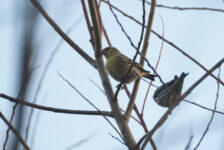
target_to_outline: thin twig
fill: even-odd
[[[113,136],[110,132],[109,134],[110,136],[122,144],[126,145],[125,144],[125,143],[119,139],[120,138]]]
[[[189,150],[191,144],[194,136],[192,135],[191,135],[187,144],[188,145],[186,145],[184,150]]]
[[[105,38],[109,46],[112,46],[111,42],[110,43],[109,37],[103,23],[103,21],[101,16],[101,12],[100,12],[100,4],[101,4],[101,1],[99,1],[99,4],[97,5],[98,15],[99,16],[100,23],[102,27],[101,27],[103,31],[103,34],[104,34]],[[96,2],[96,1],[95,1]],[[97,3],[96,4],[97,4]]]
[[[147,143],[147,140],[151,138],[152,138],[153,134],[157,131],[158,128],[162,126],[167,119],[169,114],[171,114],[172,110],[180,103],[180,101],[190,94],[192,90],[196,87],[205,79],[210,75],[208,74],[210,74],[219,67],[221,66],[224,61],[224,58],[223,58],[217,63],[207,72],[191,86],[180,98],[175,101],[175,102],[166,112],[160,119],[153,128],[148,134],[147,134],[143,136],[147,138],[146,139],[144,143],[143,144],[142,149],[144,149]]]
[[[85,100],[93,107],[98,111],[96,112],[99,112],[103,118],[107,121],[118,134],[122,139],[123,141],[123,137],[122,136],[116,128],[104,114],[105,113],[101,113],[103,112],[99,109],[88,99],[73,85],[66,79],[58,72],[59,76],[71,87]]]
[[[101,111],[101,113],[100,113],[97,111],[89,111],[77,110],[63,109],[51,107],[44,106],[36,104],[34,104],[24,100],[14,98],[4,94],[0,93],[0,97],[1,97],[10,101],[16,103],[30,107],[41,110],[53,112],[58,113],[72,114],[89,115],[100,115],[104,114],[104,116],[106,116],[113,117],[112,113],[105,111]]]
[[[145,58],[147,52],[149,40],[150,38],[152,26],[154,15],[155,10],[156,0],[152,0],[153,4],[150,9],[150,13],[148,17],[148,21],[145,35],[144,40],[143,47],[141,53]],[[134,84],[134,85],[131,96],[129,103],[127,107],[125,115],[126,115],[127,119],[128,120],[129,120],[131,113],[134,107],[135,101],[137,95],[138,89],[140,82],[140,80],[136,80]],[[139,64],[143,66],[144,65],[144,61],[143,57],[140,58],[140,62]],[[143,23],[142,28],[144,28],[144,24]]]
[[[207,70],[206,67],[205,67],[195,59],[188,54],[183,50],[170,41],[165,38],[153,30],[150,31],[160,39],[165,41],[166,43],[172,47],[177,50],[185,56],[192,61],[206,72],[208,72],[208,68]],[[112,8],[114,9],[126,17],[130,19],[138,24],[142,26],[142,23],[133,17],[127,14],[121,10],[111,4],[110,4]],[[210,74],[213,78],[219,82],[224,86],[224,82],[217,78],[215,75],[211,74]],[[107,1],[103,0],[100,0],[107,4],[109,5],[109,3]]]
[[[202,108],[206,110],[207,110],[220,114],[224,115],[224,112],[219,111],[211,109],[196,103],[188,100],[183,99],[185,100],[181,100],[183,101],[194,105]]]
[[[28,74],[24,83],[17,97],[17,99],[19,99],[24,91],[25,85],[28,83],[26,83],[29,79],[33,71],[37,69],[39,66],[36,67],[28,72]],[[12,112],[9,123],[12,124],[12,122],[14,118],[17,106],[18,106],[18,103],[17,103],[15,104],[14,105],[12,111]],[[6,132],[6,137],[3,145],[3,149],[6,149],[6,146],[8,141],[10,129],[9,127]]]
[[[73,150],[73,149],[78,147],[92,139],[93,137],[96,133],[95,131],[94,133],[93,133],[87,137],[83,139],[80,140],[74,144],[73,144],[64,150]]]
[[[44,79],[47,73],[49,67],[58,51],[59,51],[60,46],[64,41],[62,38],[58,43],[55,48],[50,55],[50,56],[44,68],[44,70],[42,74],[36,90],[34,96],[33,103],[36,103],[40,92],[44,81]],[[31,110],[29,114],[28,121],[25,134],[25,141],[27,142],[28,137],[29,135],[30,125],[32,121],[33,113],[34,110],[31,107]],[[75,21],[72,25],[66,32],[67,36],[69,34],[76,25],[77,23],[77,21]],[[36,125],[35,123],[34,125]]]
[[[35,92],[33,102],[31,103],[36,103],[40,92],[44,82],[44,80],[46,76],[48,69],[53,61],[54,58],[59,50],[59,49],[61,45],[61,44],[65,41],[61,38],[59,42],[57,44],[55,48],[51,53],[49,58],[45,66],[44,65],[44,70],[39,81],[37,88]],[[32,121],[33,113],[33,108],[32,108],[30,113],[29,114],[27,126],[26,129],[25,140],[26,142],[28,138],[28,134],[30,129],[30,125]],[[67,29],[66,33],[68,36],[77,24],[79,20],[79,19],[77,20]],[[33,129],[35,129],[35,128],[38,124],[39,123],[34,123],[34,125]]]
[[[93,59],[86,53],[75,43],[74,44],[74,40],[73,42],[72,39],[68,37],[66,33],[62,31],[62,30],[55,22],[47,13],[37,0],[30,0],[33,5],[37,8],[42,15],[47,21],[55,30],[73,49],[78,53],[91,65],[95,68],[96,68],[96,64],[94,59]]]
[[[214,111],[213,111],[210,119],[205,130],[202,135],[199,141],[195,147],[194,150],[196,150],[200,145],[202,141],[207,133],[214,118],[215,113],[216,109],[219,96],[219,92],[220,86],[219,82],[217,82],[217,87],[216,98],[214,106]],[[220,78],[220,76],[221,68],[219,68],[218,78]]]
[[[10,123],[2,113],[0,111],[0,118],[2,118],[2,119],[10,129],[11,131],[12,129],[12,131],[18,139],[22,145],[23,145],[26,150],[30,150],[30,149],[22,138],[19,133]]]
[[[160,50],[156,65],[155,64],[155,69],[157,72],[158,66],[161,58],[164,42],[164,33],[165,35],[164,30],[164,25],[162,17],[160,15],[160,20],[161,18],[163,33],[162,31],[163,40],[162,41]],[[143,116],[145,106],[149,91],[152,85],[152,81],[151,80],[147,90],[143,104],[141,114]]]
[[[89,19],[88,14],[85,3],[85,0],[81,0],[81,2],[82,6],[85,19],[88,30],[91,38],[90,41],[93,47],[94,47],[95,43],[94,45],[94,35],[91,24]]]
[[[157,7],[170,9],[181,10],[198,10],[211,11],[220,12],[224,12],[224,10],[222,9],[213,8],[203,7],[181,7],[173,6],[169,6],[158,4],[155,6]],[[151,3],[146,1],[147,4],[151,5]]]

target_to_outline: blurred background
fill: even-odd
[[[110,111],[108,102],[104,94],[94,85],[93,81],[102,88],[101,82],[97,71],[91,66],[61,38],[42,16],[29,0],[12,1],[8,0],[1,3],[0,10],[0,92],[15,98],[20,98],[30,102],[52,107],[79,110],[95,110],[59,76],[58,72],[78,89],[84,95],[101,110]],[[17,105],[12,125],[18,130],[22,137],[27,139],[27,144],[34,150],[66,150],[70,149],[81,150],[85,149],[110,150],[122,150],[128,149],[109,134],[118,138],[117,134],[102,116],[91,116],[64,114],[50,112],[34,109],[27,135],[26,131],[31,111],[31,107]],[[180,10],[157,7],[155,13],[153,25],[153,30],[162,35],[163,31],[160,15],[164,23],[164,37],[182,49],[208,69],[224,57],[224,11],[194,10]],[[174,110],[165,123],[156,133],[153,138],[159,150],[177,150],[184,149],[193,134],[193,139],[189,149],[193,149],[197,144],[206,128],[211,117],[212,112],[182,101],[179,106]],[[70,29],[69,37],[94,59],[94,53],[90,42],[90,38],[84,17],[81,2],[77,0],[51,0],[45,1],[41,0],[40,3],[55,22],[66,32]],[[189,72],[184,84],[183,93],[206,72],[197,65],[170,45],[164,43],[161,59],[157,71],[165,82],[173,79],[174,75],[179,75],[183,72]],[[135,51],[115,20],[106,3],[101,2],[100,9],[104,25],[113,46],[132,59]],[[198,149],[203,150],[223,150],[224,126],[224,115],[216,113],[209,130]],[[217,91],[217,81],[209,76],[198,86],[193,91],[186,99],[207,107],[213,109]],[[220,0],[181,0],[164,1],[158,0],[157,3],[168,6],[187,7],[206,7],[224,10],[224,2]],[[144,119],[149,129],[153,127],[167,109],[159,106],[153,101],[152,96],[156,88],[151,87],[144,111]],[[125,0],[112,0],[111,4],[142,22],[142,2],[138,0],[131,1]],[[114,10],[125,29],[136,45],[140,39],[141,26]],[[146,57],[154,67],[158,58],[162,42],[157,36],[151,34],[148,51]],[[10,120],[14,104],[0,97],[0,112]],[[14,134],[10,131],[6,150],[24,149]],[[144,135],[144,131],[140,125],[131,119],[129,125],[137,142]],[[148,87],[148,83],[141,81],[136,103],[140,110]],[[0,119],[0,149],[2,149],[6,138],[6,131],[9,127]],[[121,108],[126,109],[129,100],[123,89],[119,94],[118,100]],[[217,110],[224,112],[224,97],[223,86],[220,84],[220,89]],[[114,91],[118,83],[110,77]],[[148,18],[150,5],[146,4],[146,18]],[[220,77],[223,82],[224,77],[222,65]],[[159,87],[161,84],[158,79],[153,83]],[[108,46],[103,36],[103,48]],[[128,85],[130,92],[134,83]],[[146,64],[145,69],[153,72]],[[218,68],[213,74],[218,76]],[[152,149],[149,143],[146,149]],[[51,60],[47,68],[46,64]],[[110,119],[116,125],[115,121]]]

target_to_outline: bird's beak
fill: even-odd
[[[104,49],[103,48],[102,53],[105,57],[106,55],[106,50]]]

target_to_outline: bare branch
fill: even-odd
[[[145,105],[148,95],[150,89],[152,85],[152,81],[150,81],[147,91],[145,97],[142,108],[141,115],[142,116],[143,116]],[[159,54],[156,65],[155,66],[155,67],[156,72],[161,58],[163,47],[164,43],[164,39],[163,39],[162,42]],[[162,34],[163,38],[164,38],[164,26],[163,20],[161,16],[160,17],[162,24],[163,33]]]
[[[145,58],[147,52],[149,40],[152,27],[153,20],[154,16],[156,1],[157,0],[152,0],[152,4],[154,5],[151,5],[150,12],[148,19],[147,27],[144,39],[143,47],[141,53]],[[132,92],[130,100],[125,114],[127,118],[128,121],[131,115],[131,113],[134,107],[135,101],[137,95],[138,89],[140,82],[140,80],[136,80],[138,81],[135,81],[134,87]],[[144,66],[144,60],[141,56],[140,61],[140,65]],[[142,26],[144,29],[144,24]]]
[[[17,99],[4,94],[0,93],[0,97],[1,97],[10,101],[16,103],[30,107],[37,109],[43,110],[45,111],[49,111],[57,113],[73,114],[88,115],[99,115],[101,116],[103,114],[105,116],[113,117],[112,113],[105,111],[101,111],[102,113],[97,112],[99,111],[89,111],[77,110],[63,109],[51,107],[44,106],[36,104],[31,103],[24,100]]]
[[[169,6],[158,4],[155,6],[157,7],[170,9],[181,10],[181,11],[186,10],[198,10],[211,11],[220,12],[224,12],[224,10],[222,9],[211,8],[205,7],[181,7],[173,6]],[[146,1],[147,4],[151,5],[151,3]]]
[[[55,56],[59,50],[60,46],[64,41],[65,40],[61,39],[60,40],[57,44],[55,48],[51,53],[49,58],[45,66],[44,65],[44,70],[41,76],[36,90],[34,96],[33,103],[35,104],[37,101],[39,94],[41,90],[42,86],[43,83],[49,67],[51,64]],[[28,121],[26,129],[25,137],[25,141],[27,141],[29,135],[30,125],[32,121],[33,113],[33,109],[32,107],[28,117]],[[69,34],[76,25],[77,23],[77,21],[75,21],[71,26],[71,27],[67,29],[66,34]],[[34,125],[33,129],[35,129],[35,128],[38,124],[39,123],[34,123]],[[32,148],[32,143],[30,145]],[[34,137],[33,135],[32,138]],[[33,141],[32,139],[31,141]]]
[[[217,82],[217,87],[216,98],[214,107],[214,111],[213,111],[210,119],[204,132],[202,135],[202,136],[197,144],[194,149],[195,150],[199,147],[202,141],[207,133],[212,122],[214,118],[215,112],[216,109],[219,96],[219,92],[220,86],[219,82]],[[218,78],[220,78],[220,75],[221,69],[219,68]]]
[[[24,86],[28,83],[26,82],[30,80],[29,79],[33,71],[37,69],[39,66],[36,67],[28,72],[26,79],[24,82],[24,83],[17,97],[17,99],[19,99],[24,91],[26,86]],[[12,124],[12,122],[14,118],[17,106],[18,106],[18,103],[16,103],[13,107],[12,112],[9,123]],[[10,129],[9,127],[6,132],[6,137],[3,145],[3,149],[6,149],[6,146],[8,141]]]
[[[224,115],[224,112],[219,111],[212,109],[206,107],[198,104],[194,102],[187,100],[183,99],[185,100],[181,100],[183,101],[194,105],[202,108],[206,110],[207,110],[220,114]]]
[[[111,122],[108,118],[105,117],[103,113],[102,114],[100,109],[99,109],[88,99],[73,85],[59,73],[58,73],[61,78],[70,86],[85,100],[93,107],[100,113],[101,113],[102,117],[107,121],[118,134],[123,140],[123,137],[122,136],[116,128]]]
[[[16,136],[20,142],[24,147],[26,150],[30,150],[30,149],[20,135],[16,130],[9,122],[4,115],[0,112],[0,118],[2,118],[2,119],[6,124],[13,132]]]

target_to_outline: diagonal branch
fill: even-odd
[[[214,106],[214,111],[213,111],[210,119],[205,130],[196,146],[195,146],[194,150],[196,150],[200,145],[200,144],[204,138],[207,133],[212,122],[213,121],[216,109],[219,96],[220,85],[218,81],[217,83],[217,89],[216,98]],[[218,78],[219,76],[220,78],[220,75],[221,69],[219,68]]]
[[[72,39],[68,37],[66,33],[62,31],[62,30],[55,22],[47,13],[37,0],[30,0],[33,5],[37,8],[42,15],[47,21],[55,30],[73,49],[78,53],[91,65],[95,68],[96,68],[95,60],[92,58],[80,48],[77,44],[72,41]]]
[[[18,131],[16,131],[16,130],[10,123],[2,113],[0,111],[0,117],[7,125],[14,133],[20,142],[24,147],[26,150],[30,150],[30,149],[20,135]]]

